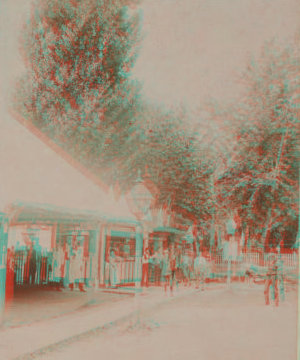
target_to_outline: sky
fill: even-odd
[[[183,101],[192,107],[197,106],[204,100],[211,97],[226,101],[236,98],[243,89],[237,84],[237,77],[240,71],[244,70],[249,58],[252,54],[258,54],[264,42],[278,36],[279,42],[291,41],[299,23],[299,0],[293,0],[149,0],[145,0],[143,5],[145,38],[143,47],[135,68],[134,74],[144,82],[144,89],[148,97],[156,101],[161,101],[169,105]]]
[[[207,98],[212,97],[224,101],[231,101],[237,99],[243,90],[237,81],[239,72],[245,69],[249,56],[259,54],[262,44],[276,36],[282,43],[292,41],[299,22],[299,0],[144,0],[141,6],[143,13],[143,27],[144,39],[139,58],[132,74],[143,83],[145,96],[154,102],[160,102],[168,106],[184,102],[194,108]],[[29,13],[31,0],[0,0],[0,155],[0,178],[9,167],[13,181],[7,177],[5,184],[0,182],[0,197],[9,192],[14,194],[14,186],[21,186],[20,177],[31,179],[33,168],[37,177],[46,171],[39,161],[32,159],[28,162],[28,154],[38,154],[41,145],[37,142],[29,140],[28,135],[18,129],[18,124],[12,120],[7,110],[9,105],[9,94],[16,78],[24,72],[25,68],[18,50],[18,39],[22,25]],[[49,184],[58,181],[48,173],[42,180],[48,179]],[[26,192],[34,192],[33,186],[39,182],[37,178]],[[27,150],[22,155],[22,147],[24,143]]]
[[[207,97],[229,100],[237,96],[242,89],[237,84],[237,74],[245,68],[249,55],[258,54],[264,42],[274,37],[278,37],[282,41],[291,41],[299,23],[299,0],[294,0],[143,0],[141,7],[143,14],[143,30],[144,38],[139,58],[132,74],[143,82],[146,96],[155,101],[159,101],[169,105],[177,102],[186,101],[191,107],[196,106]],[[1,96],[6,95],[14,79],[25,71],[18,49],[18,39],[21,25],[29,13],[31,0],[1,0],[1,29]]]

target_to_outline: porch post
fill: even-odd
[[[5,308],[6,283],[6,268],[7,268],[6,264],[7,256],[8,234],[8,221],[7,219],[3,219],[0,229],[0,325],[2,325],[4,320]]]
[[[97,275],[98,279],[99,277],[99,285],[104,285],[105,283],[105,269],[106,263],[105,265],[106,257],[106,237],[107,231],[106,226],[107,228],[107,223],[106,221],[102,223],[99,236],[98,247],[98,263],[97,270],[98,268]]]
[[[95,286],[95,290],[98,289],[99,289],[100,277],[99,271],[100,257],[100,249],[101,235],[102,225],[101,223],[100,228],[95,229],[96,234],[95,235],[95,255],[92,259],[92,277],[94,278]]]
[[[143,241],[143,230],[141,226],[137,226],[136,229],[136,252],[135,256],[134,275],[135,287],[139,287],[141,286],[142,268],[142,261]]]

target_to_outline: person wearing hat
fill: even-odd
[[[153,260],[155,265],[155,285],[159,285],[160,286],[161,282],[162,260],[163,262],[163,252],[162,247],[159,247],[159,248],[154,254],[152,257]]]
[[[110,285],[114,288],[116,287],[117,283],[117,265],[116,260],[115,251],[113,248],[110,253],[109,264],[109,275]]]
[[[142,279],[141,286],[145,286],[148,287],[149,285],[149,261],[150,257],[149,253],[149,249],[147,246],[144,251],[142,261]]]
[[[204,253],[200,251],[194,262],[194,266],[196,285],[196,289],[199,289],[200,284],[201,286],[201,290],[204,290],[205,286],[205,284],[204,286],[206,280],[208,269],[208,263]]]
[[[169,285],[170,287],[171,294],[173,294],[173,290],[172,286],[170,286],[170,284],[172,273],[170,261],[169,251],[165,249],[164,254],[162,268],[162,276],[164,283],[164,288],[166,295],[167,293],[167,289]]]
[[[265,279],[265,288],[264,292],[266,305],[269,305],[270,301],[269,297],[270,293],[270,287],[272,290],[272,298],[275,299],[275,304],[277,308],[279,305],[279,300],[278,283],[279,278],[278,267],[279,265],[275,254],[270,254],[269,259],[269,264],[267,273]]]
[[[172,294],[173,292],[173,286],[175,282],[178,289],[178,280],[176,275],[177,273],[177,260],[175,250],[175,246],[176,245],[172,244],[169,259],[170,257],[170,267],[171,271],[170,284],[170,289]]]

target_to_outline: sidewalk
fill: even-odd
[[[10,309],[9,313],[5,315],[5,327],[11,327],[22,326],[26,324],[31,324],[38,321],[44,321],[47,319],[63,316],[96,305],[102,305],[107,302],[118,301],[122,301],[126,298],[135,296],[133,293],[120,292],[116,293],[110,292],[95,292],[91,289],[84,293],[79,292],[77,289],[73,291],[66,289],[60,292],[56,292],[53,288],[28,288],[24,287],[23,289],[15,292],[13,301],[10,305]]]
[[[174,297],[166,297],[162,288],[149,288],[144,292],[137,292],[134,298],[128,298],[121,301],[106,303],[100,307],[95,306],[91,308],[62,317],[47,320],[15,328],[2,329],[0,332],[0,360],[6,360],[23,358],[23,356],[32,354],[43,349],[52,347],[68,340],[75,339],[79,336],[91,332],[102,331],[107,326],[111,325],[116,322],[128,319],[135,314],[138,310],[142,310],[155,306],[161,302],[170,301],[177,297],[195,292],[195,288],[185,288],[181,287],[178,292],[174,291]],[[212,286],[211,289],[220,288],[220,286]]]

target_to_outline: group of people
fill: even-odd
[[[149,248],[145,248],[142,260],[142,278],[141,285],[145,287],[149,287],[149,276],[153,267],[149,264],[155,264],[155,267],[159,269],[158,274],[160,279],[159,284],[163,284],[165,292],[169,290],[173,295],[174,284],[178,288],[179,282],[183,282],[187,287],[187,285],[191,286],[191,281],[195,280],[196,288],[204,288],[206,280],[209,276],[209,263],[206,258],[206,254],[205,254],[199,250],[198,255],[195,257],[193,252],[187,249],[181,249],[173,244],[170,248],[164,250],[161,248],[151,256],[149,252]]]
[[[8,256],[7,258],[12,265],[13,263],[13,267],[10,272],[12,273],[11,277],[15,280],[17,284],[22,284],[24,280],[24,277],[28,279],[28,283],[32,285],[40,283],[40,273],[42,253],[42,249],[39,243],[39,238],[35,237],[28,246],[20,246],[20,242],[17,242],[15,247],[8,248]],[[16,260],[16,255],[20,252],[25,254],[25,258],[27,267],[27,277],[24,273],[22,267],[23,262]]]
[[[84,286],[85,274],[85,266],[84,249],[82,241],[73,236],[72,241],[63,245],[57,243],[52,252],[47,252],[45,265],[47,270],[43,268],[48,277],[47,280],[53,283],[56,291],[61,291],[61,285],[68,285],[71,291],[77,286],[81,292],[85,292]],[[40,284],[41,269],[43,253],[38,238],[34,238],[29,245],[21,247],[18,242],[15,247],[8,248],[7,255],[7,297],[10,297],[15,282],[22,285],[25,281],[32,285]],[[19,252],[23,253],[22,257],[19,256]]]
[[[191,251],[183,249],[181,250],[173,244],[169,249],[162,250],[161,248],[151,256],[149,252],[149,248],[145,248],[142,260],[142,278],[141,285],[145,287],[149,287],[149,277],[151,274],[151,267],[149,267],[151,263],[156,265],[160,271],[160,283],[164,285],[165,292],[169,291],[173,294],[174,285],[178,286],[180,281],[187,285],[191,286],[191,281],[194,280],[196,289],[204,290],[211,274],[210,262],[208,253],[204,252],[199,248],[197,254]],[[265,285],[264,292],[266,306],[270,304],[270,298],[274,300],[275,306],[279,306],[279,300],[284,301],[285,297],[283,264],[278,254],[270,254],[267,266],[261,267],[251,265],[251,272],[256,273],[263,279]]]
[[[60,286],[63,281],[68,282],[71,292],[77,286],[81,292],[85,292],[84,283],[85,273],[84,275],[85,265],[84,252],[83,245],[80,240],[74,237],[71,242],[66,245],[65,249],[61,246],[58,243],[53,251],[52,266],[53,281],[56,285],[56,290],[60,292]]]

